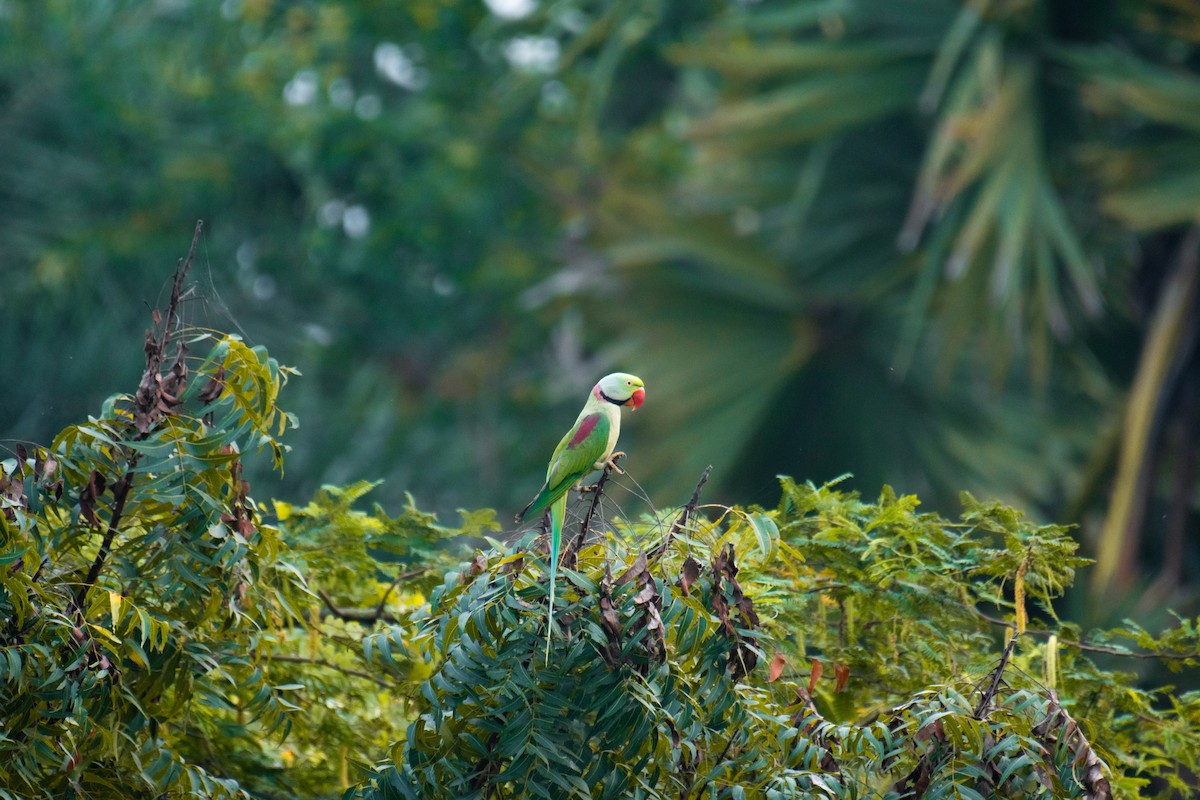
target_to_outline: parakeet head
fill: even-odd
[[[642,380],[636,376],[624,373],[612,373],[601,379],[593,389],[593,394],[600,399],[618,405],[630,407],[632,411],[638,409],[644,401],[645,395],[644,384]]]

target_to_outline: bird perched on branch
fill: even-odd
[[[549,509],[551,521],[550,566],[550,600],[547,639],[547,661],[549,656],[550,636],[553,629],[555,583],[568,491],[591,471],[610,466],[620,472],[612,459],[623,454],[613,452],[619,435],[620,423],[620,407],[625,406],[635,410],[641,406],[645,398],[644,383],[639,377],[625,373],[613,373],[602,378],[593,388],[573,427],[562,439],[552,454],[545,483],[537,495],[516,518],[518,522]]]

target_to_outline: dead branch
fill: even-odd
[[[1083,769],[1079,779],[1085,792],[1085,800],[1112,800],[1112,789],[1106,774],[1110,771],[1091,746],[1078,724],[1059,703],[1054,689],[1047,689],[1048,702],[1046,718],[1031,730],[1046,750],[1046,759],[1052,773],[1059,771],[1051,761],[1051,754],[1063,746],[1069,751],[1070,763]]]
[[[702,472],[691,497],[682,510],[679,516],[672,525],[663,541],[650,552],[648,559],[653,561],[659,558],[666,552],[674,538],[687,527],[691,517],[697,507],[702,489],[708,479],[712,469],[712,465],[708,465]]]
[[[616,455],[610,461],[606,462],[599,480],[590,490],[593,494],[591,502],[576,536],[569,542],[562,555],[561,562],[565,568],[574,569],[577,564],[577,555],[583,544],[590,529],[592,519],[600,503],[604,488],[615,465],[615,461],[620,455]]]
[[[145,440],[161,416],[177,404],[186,379],[183,344],[179,346],[177,357],[165,382],[162,373],[167,346],[178,319],[178,308],[183,295],[183,284],[193,259],[203,228],[203,221],[198,219],[187,257],[179,263],[174,277],[166,315],[157,336],[151,330],[146,334],[146,366],[134,398],[135,441]],[[88,593],[98,580],[122,521],[129,492],[132,486],[139,455],[135,449],[125,448],[125,475],[113,485],[113,508],[100,546],[84,580],[71,599],[71,608],[78,617],[84,617]]]
[[[391,683],[367,672],[341,666],[326,659],[291,655],[276,654],[268,656],[268,660],[273,662],[303,664],[318,666],[332,670],[348,676],[371,681],[382,688],[391,688]]]
[[[1072,647],[1082,651],[1127,658],[1146,660],[1156,659],[1169,660],[1200,660],[1200,651],[1182,652],[1135,652],[1124,649],[1063,638],[1057,631],[1044,629],[1026,627],[1025,634],[1046,638],[1057,636],[1059,645]],[[989,615],[967,604],[962,604],[980,619],[998,627],[1013,628],[1013,622]]]
[[[324,603],[330,614],[339,619],[367,624],[373,624],[380,621],[398,625],[400,620],[394,616],[380,609],[343,608],[338,606],[326,590],[319,588],[315,591]]]
[[[399,584],[408,580],[418,577],[426,572],[424,567],[404,572],[398,572],[396,576],[383,595],[376,607],[375,612],[377,618],[381,617],[385,612],[386,604],[391,594]]]
[[[975,719],[982,720],[989,710],[1003,678],[1003,674],[1011,658],[1019,634],[1014,630],[1007,644],[999,662],[991,674],[991,680],[987,688],[982,695],[974,713]]]

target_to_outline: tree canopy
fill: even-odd
[[[363,797],[1034,797],[1191,796],[1200,755],[1200,692],[1136,686],[1135,666],[1154,662],[1176,670],[1200,667],[1200,628],[1186,617],[1158,635],[1133,624],[1090,632],[1057,617],[1054,606],[1087,563],[1067,527],[1035,523],[1008,506],[963,495],[958,519],[920,511],[918,498],[885,488],[873,503],[837,485],[781,480],[781,498],[771,509],[701,502],[706,470],[687,504],[656,510],[629,475],[609,475],[573,504],[551,651],[545,652],[548,588],[540,530],[504,531],[491,510],[461,511],[461,524],[447,527],[409,503],[399,514],[357,508],[373,483],[324,488],[307,505],[256,502],[242,469],[256,455],[282,467],[295,417],[278,405],[292,371],[235,336],[193,330],[177,315],[195,242],[146,341],[145,373],[134,391],[110,397],[97,414],[0,464],[0,726],[0,797]]]

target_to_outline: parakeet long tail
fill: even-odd
[[[548,666],[552,633],[554,628],[554,612],[556,577],[562,531],[565,514],[567,498],[565,493],[550,506],[551,518],[551,530],[549,576],[550,585],[549,594],[549,604],[546,652],[546,662]]]

